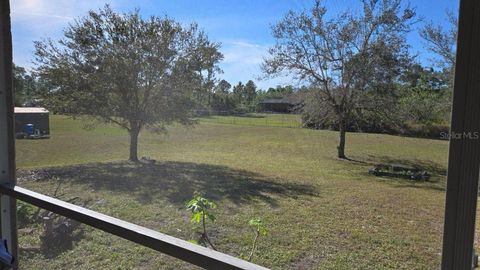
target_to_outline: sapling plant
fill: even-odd
[[[210,220],[212,223],[215,222],[215,216],[209,211],[217,207],[216,203],[205,198],[199,195],[195,195],[187,204],[186,206],[189,211],[190,209],[192,213],[191,218],[191,222],[197,225],[201,225],[202,229],[201,237],[199,242],[204,242],[209,244],[213,250],[217,250],[215,246],[212,243],[208,236],[206,228],[206,219]]]
[[[247,261],[251,261],[256,250],[259,237],[268,235],[268,231],[264,223],[261,219],[257,218],[256,218],[249,220],[249,226],[253,229],[254,233],[254,239],[252,244],[252,248],[250,254]]]
[[[196,194],[191,200],[187,202],[186,206],[187,210],[191,210],[191,221],[196,227],[196,231],[200,227],[201,232],[200,233],[201,235],[199,241],[195,240],[189,241],[197,244],[201,244],[207,246],[209,245],[213,250],[217,250],[208,236],[208,232],[206,226],[207,219],[214,223],[217,218],[209,211],[217,207],[216,203],[205,198],[200,195]],[[260,236],[264,236],[268,235],[268,230],[264,222],[259,218],[254,218],[248,221],[249,227],[253,230],[254,236],[250,252],[248,258],[243,257],[249,261],[251,261],[257,249],[258,243]]]

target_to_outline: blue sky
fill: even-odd
[[[33,52],[33,41],[48,37],[55,39],[61,38],[61,32],[74,18],[85,15],[89,9],[97,9],[108,3],[117,11],[128,11],[138,7],[144,16],[156,15],[160,16],[167,15],[183,23],[196,22],[206,31],[211,39],[222,43],[221,50],[225,57],[221,65],[224,73],[217,76],[235,84],[239,81],[254,80],[259,87],[264,89],[279,84],[297,84],[292,79],[287,77],[265,80],[257,80],[261,74],[259,65],[267,54],[267,49],[275,43],[270,32],[271,26],[280,20],[288,10],[301,10],[312,6],[313,0],[193,0],[141,0],[137,1],[117,0],[11,0],[13,41],[14,49],[14,63],[28,68],[32,66]],[[458,0],[431,0],[415,1],[411,0],[411,5],[417,8],[417,13],[425,20],[448,26],[446,18],[446,10],[458,11]],[[415,30],[409,35],[408,39],[414,53],[418,53],[420,61],[425,64],[429,64],[430,55],[425,51],[424,44]],[[332,15],[347,8],[356,10],[359,6],[360,0],[326,0],[327,11]],[[419,23],[417,28],[423,24]]]

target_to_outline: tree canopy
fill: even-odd
[[[296,75],[297,79],[306,81],[316,88],[315,96],[307,101],[314,102],[313,106],[305,107],[321,110],[314,113],[319,117],[328,117],[333,119],[339,127],[340,137],[338,148],[338,157],[345,158],[345,133],[347,124],[359,113],[372,112],[388,108],[388,93],[392,91],[396,80],[401,73],[403,67],[410,59],[405,34],[409,32],[415,15],[414,10],[402,4],[401,0],[363,0],[363,11],[356,13],[346,11],[331,18],[326,15],[327,11],[320,1],[316,1],[312,9],[299,12],[291,11],[271,29],[277,44],[269,49],[270,57],[263,62],[263,71],[268,75],[277,75],[287,73]]]
[[[456,48],[458,25],[458,18],[451,12],[447,12],[447,16],[449,24],[449,28],[448,28],[429,22],[420,29],[420,35],[426,43],[427,50],[435,54],[438,58],[433,59],[437,66],[443,69],[445,76],[445,80],[447,80],[452,88],[453,84],[453,74],[456,58]]]
[[[30,104],[34,101],[33,99],[36,89],[36,85],[35,80],[32,75],[27,72],[24,68],[14,64],[13,67],[13,87],[15,95],[14,100],[15,106],[22,106],[26,104]]]
[[[130,160],[137,161],[137,150],[138,134],[142,129],[147,128],[157,131],[165,130],[166,125],[176,122],[187,125],[192,123],[193,97],[210,86],[215,74],[219,71],[218,63],[223,57],[219,50],[220,44],[211,42],[203,31],[195,24],[184,26],[167,17],[160,18],[153,16],[147,19],[141,17],[138,10],[130,13],[116,13],[108,5],[98,11],[90,11],[86,17],[78,19],[64,30],[63,37],[59,41],[45,40],[35,42],[36,66],[35,70],[51,87],[41,92],[47,106],[55,111],[74,116],[87,115],[103,122],[114,123],[128,130],[131,138]]]

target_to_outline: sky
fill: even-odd
[[[302,10],[310,8],[315,0],[175,0],[139,0],[135,1],[115,0],[11,0],[11,10],[14,57],[14,62],[18,65],[31,69],[33,64],[34,41],[50,38],[57,41],[62,35],[62,30],[76,18],[85,16],[88,10],[101,8],[108,3],[115,11],[126,12],[139,8],[142,16],[168,16],[184,24],[197,22],[201,28],[205,30],[211,40],[222,43],[221,50],[225,59],[219,64],[224,73],[218,75],[218,79],[225,79],[233,85],[240,81],[244,83],[250,79],[254,81],[259,88],[264,89],[278,85],[299,85],[292,77],[283,77],[263,80],[260,65],[263,59],[268,56],[268,48],[274,45],[275,41],[271,35],[271,27],[277,22],[290,10]],[[448,28],[446,10],[458,12],[458,0],[413,0],[409,3],[415,8],[422,22],[417,23],[413,32],[409,34],[408,39],[412,53],[418,54],[418,60],[425,65],[432,65],[431,60],[434,56],[425,51],[425,45],[419,36],[417,31],[424,22],[430,21]],[[360,6],[360,0],[324,0],[328,13],[331,17],[346,9],[357,10]]]

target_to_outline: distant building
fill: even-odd
[[[49,111],[44,108],[38,107],[14,107],[15,121],[15,133],[26,133],[29,135],[50,135],[49,122]],[[33,134],[29,133],[33,132]]]
[[[301,100],[300,102],[297,98],[289,97],[283,97],[285,98],[280,98],[266,99],[262,101],[259,103],[261,107],[262,111],[269,112],[286,113],[290,113],[303,102]]]

